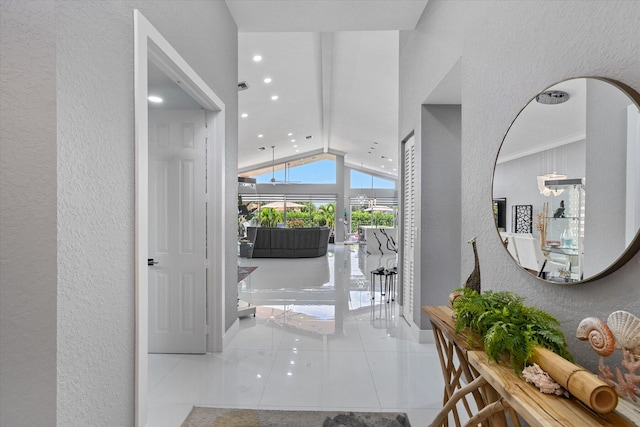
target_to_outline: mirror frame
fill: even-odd
[[[553,83],[534,95],[519,111],[505,132],[495,157],[491,183],[491,197],[489,201],[491,202],[491,218],[494,218],[493,212],[494,186],[495,173],[501,149],[510,130],[525,108],[533,102],[539,94],[565,81],[580,79],[587,79],[598,80],[610,84],[625,94],[636,106],[640,111],[640,93],[626,84],[613,79],[603,77],[591,76],[578,76],[564,79]],[[635,237],[620,255],[607,267],[598,273],[582,280],[566,283],[547,280],[530,273],[516,261],[504,245],[497,226],[494,221],[494,228],[499,239],[500,244],[508,255],[517,266],[526,271],[533,277],[545,283],[565,285],[574,285],[581,284],[597,280],[607,276],[619,269],[634,257],[640,250],[640,229],[636,231]]]

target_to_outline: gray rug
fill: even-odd
[[[180,427],[316,427],[411,427],[406,413],[343,412],[327,411],[294,411],[239,409],[199,407],[194,407]]]

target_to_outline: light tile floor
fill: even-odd
[[[409,325],[399,314],[397,302],[383,302],[378,288],[371,299],[369,271],[381,266],[395,266],[395,256],[372,256],[357,246],[331,245],[328,256],[314,259],[239,259],[239,264],[259,267],[239,285],[241,298],[257,306],[257,316],[240,319],[240,330],[223,352],[203,355],[149,355],[148,421],[150,427],[178,427],[194,405],[244,408],[318,410],[393,411],[406,412],[413,426],[427,426],[442,406],[443,381],[435,344],[419,344],[412,336]]]

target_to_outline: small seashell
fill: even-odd
[[[610,314],[607,321],[607,324],[615,339],[616,347],[630,351],[637,359],[640,358],[640,319],[631,313],[624,311],[617,311]]]
[[[576,337],[581,340],[588,340],[590,344],[596,353],[601,356],[606,357],[612,354],[615,348],[615,339],[609,327],[604,322],[597,318],[593,317],[589,317],[582,320],[578,326],[576,333]]]

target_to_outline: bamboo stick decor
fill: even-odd
[[[598,413],[605,414],[611,412],[616,408],[618,401],[618,397],[614,389],[585,369],[570,362],[560,356],[549,350],[541,347],[536,347],[533,356],[529,359],[529,363],[536,363],[556,381],[566,389],[579,400]]]

